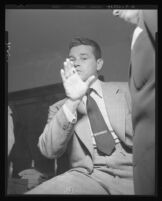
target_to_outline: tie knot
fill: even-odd
[[[86,93],[87,96],[89,96],[93,90],[92,88],[88,88],[88,89]]]

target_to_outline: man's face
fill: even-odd
[[[87,80],[91,75],[93,75],[97,76],[97,70],[101,70],[99,68],[99,61],[97,60],[96,59],[93,53],[93,48],[91,46],[87,45],[81,45],[73,47],[72,47],[69,53],[69,56],[70,60],[74,63],[74,67],[75,67],[77,72],[83,81]]]
[[[138,23],[139,15],[139,10],[124,10],[121,9],[117,10],[113,10],[113,15],[118,16],[121,18],[122,18],[126,21],[130,22],[134,24],[137,24]]]

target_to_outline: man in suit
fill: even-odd
[[[110,82],[106,83],[102,82],[98,79],[98,71],[103,67],[103,60],[101,54],[101,50],[99,46],[95,41],[85,38],[76,38],[69,44],[69,57],[64,63],[64,69],[61,69],[61,75],[67,98],[58,102],[51,106],[49,110],[48,121],[43,132],[39,138],[38,146],[43,155],[49,158],[58,158],[66,151],[68,154],[70,165],[70,170],[47,181],[25,194],[89,194],[91,195],[96,194],[109,195],[134,194],[133,180],[132,151],[132,138],[133,134],[131,116],[131,101],[127,83],[117,82]],[[97,114],[93,116],[91,123],[89,113],[93,114],[93,109],[86,111],[89,107],[87,103],[90,99],[96,102],[104,120],[100,121],[95,121]],[[101,140],[99,145],[98,136],[109,149],[110,147],[109,143],[112,139],[113,149],[108,153],[100,149],[102,145]],[[94,133],[94,128],[93,121],[99,127],[101,122],[106,124],[106,129],[100,132]],[[90,97],[86,94],[90,87],[92,90]],[[107,136],[111,137],[111,140],[106,141]],[[103,136],[105,137],[103,141]]]
[[[134,131],[133,148],[134,177],[135,194],[142,195],[151,195],[155,194],[156,189],[155,188],[155,60],[156,40],[155,36],[157,31],[157,10],[114,10],[113,14],[122,18],[127,21],[137,25],[137,27],[134,32],[132,40],[131,53],[131,63],[129,77],[129,81],[130,91],[132,99],[132,118]]]

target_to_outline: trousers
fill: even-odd
[[[112,155],[112,156],[101,155],[95,148],[93,157],[94,167],[93,171],[90,175],[86,170],[86,169],[81,167],[77,168],[70,169],[70,170],[47,181],[46,181],[35,188],[24,194],[49,194],[64,195],[68,194],[81,195],[134,195],[133,178],[133,173],[132,162],[125,153],[126,153],[122,147],[120,143],[116,145],[116,149]],[[122,164],[121,166],[118,164]]]

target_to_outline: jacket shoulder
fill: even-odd
[[[119,90],[119,89],[125,92],[128,92],[129,90],[128,82],[105,82],[104,85],[105,85],[109,88],[113,89],[113,90],[117,89],[115,90]]]
[[[107,90],[110,91],[113,95],[115,92],[115,94],[119,93],[123,93],[126,100],[129,106],[129,107],[131,111],[131,101],[132,103],[131,98],[131,96],[129,88],[128,82],[105,82],[104,85],[106,85]]]

